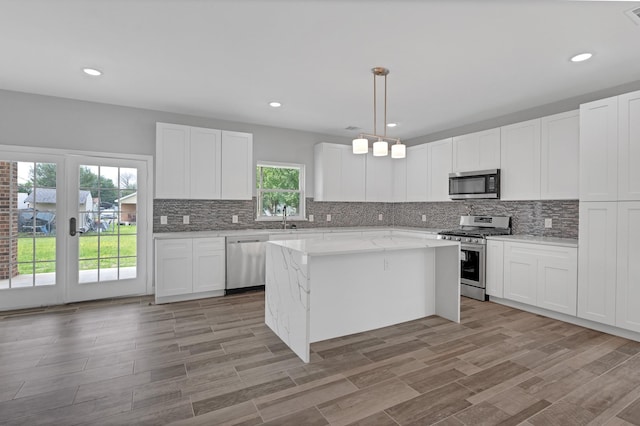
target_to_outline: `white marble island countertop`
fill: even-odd
[[[269,244],[277,245],[292,250],[297,251],[309,256],[321,256],[373,252],[416,249],[425,248],[433,248],[451,246],[455,246],[459,244],[458,242],[439,240],[427,240],[419,238],[403,237],[374,237],[372,238],[361,237],[352,239],[328,240],[310,239],[304,240],[278,240],[270,241]]]

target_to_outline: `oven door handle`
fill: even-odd
[[[480,244],[478,245],[461,244],[460,246],[461,250],[466,250],[478,252],[484,252],[485,250],[485,246]]]

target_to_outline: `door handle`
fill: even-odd
[[[70,236],[75,236],[77,232],[76,229],[76,218],[71,218],[69,222],[69,232]]]

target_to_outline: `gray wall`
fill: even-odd
[[[313,196],[313,145],[319,142],[350,143],[349,139],[333,136],[287,129],[199,117],[149,110],[0,90],[0,144],[88,151],[97,151],[114,153],[155,155],[155,122],[164,122],[252,133],[254,137],[254,161],[266,160],[306,164],[306,196]]]

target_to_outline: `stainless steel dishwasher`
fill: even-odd
[[[226,237],[226,287],[225,294],[231,294],[246,291],[260,289],[264,289],[265,285],[266,243],[268,240],[268,235],[245,235],[245,236]]]

